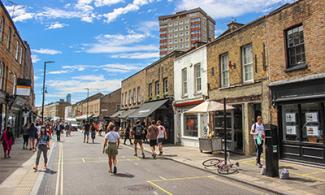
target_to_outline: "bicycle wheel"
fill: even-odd
[[[232,164],[231,165],[227,165],[219,166],[218,169],[218,173],[221,174],[232,174],[238,172],[238,167]]]
[[[220,162],[220,160],[218,159],[209,159],[204,161],[203,160],[202,165],[206,167],[210,167],[217,166]]]

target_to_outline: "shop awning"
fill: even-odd
[[[85,114],[80,116],[74,117],[78,120],[83,120],[87,119],[87,115]],[[94,115],[88,115],[88,118],[92,117]]]
[[[129,115],[130,115],[135,111],[137,110],[135,109],[131,109],[124,111],[119,117],[119,118],[123,118],[124,119],[129,117]]]
[[[111,115],[110,118],[117,118],[121,116],[125,111],[124,110],[120,110],[116,112]]]
[[[163,100],[151,102],[145,103],[132,114],[128,117],[131,118],[143,118],[147,117],[153,113],[156,110],[166,103],[169,100],[165,99],[167,100]]]

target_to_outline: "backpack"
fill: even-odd
[[[135,135],[138,136],[142,136],[142,131],[143,129],[141,125],[137,125],[135,128]]]

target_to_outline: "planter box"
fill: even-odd
[[[222,146],[221,138],[214,138],[210,139],[206,138],[199,138],[199,148],[201,152],[211,152],[221,150]]]

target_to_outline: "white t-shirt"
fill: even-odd
[[[157,138],[159,139],[160,138],[164,138],[165,136],[165,131],[166,131],[164,127],[161,125],[159,125],[158,128],[158,134]]]
[[[254,139],[256,139],[258,134],[264,135],[262,134],[264,134],[264,126],[265,125],[256,123],[252,125],[252,129],[253,131],[255,125],[255,133],[258,133],[256,134],[254,134]]]
[[[117,141],[120,137],[118,132],[114,131],[110,131],[105,135],[105,139],[109,140],[107,141],[111,143],[116,143]]]

